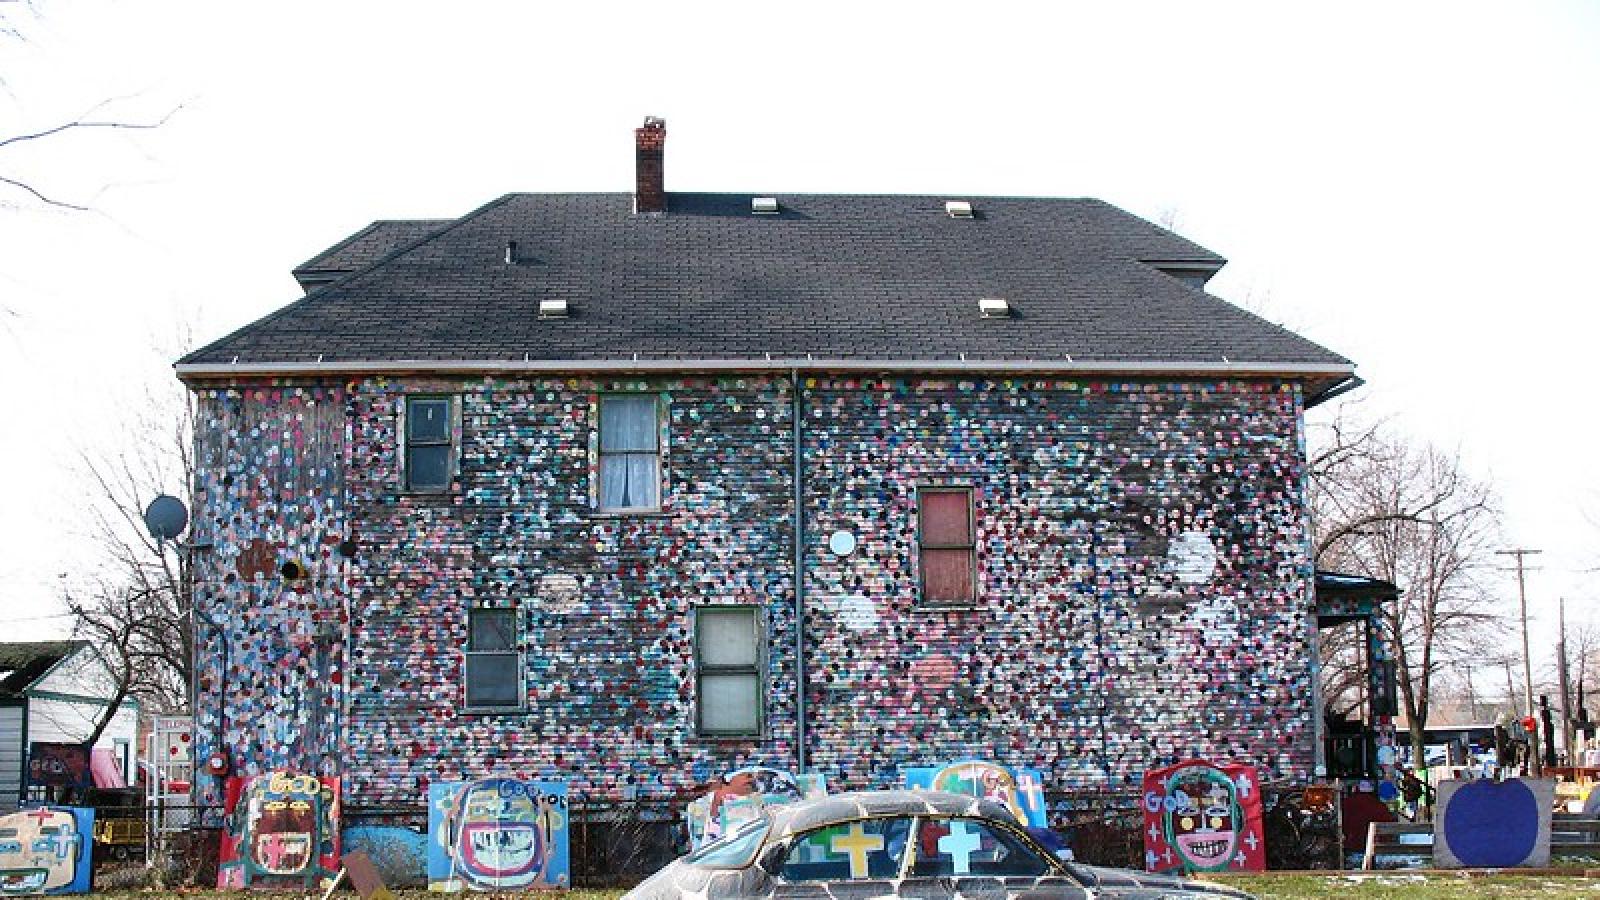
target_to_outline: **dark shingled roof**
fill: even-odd
[[[365,268],[403,245],[409,244],[451,223],[449,219],[427,220],[378,220],[294,268],[292,273],[304,289],[309,290],[335,280],[339,277]]]
[[[1172,371],[1183,365],[1254,364],[1317,373],[1326,383],[1348,360],[1156,268],[1214,270],[1225,262],[1208,250],[1102,201],[1090,199],[802,195],[781,195],[778,215],[751,215],[751,194],[672,193],[665,215],[634,215],[630,194],[509,194],[450,224],[379,221],[306,265],[354,265],[394,241],[383,257],[179,361],[181,375],[209,366],[380,363],[404,361],[495,361],[762,360],[771,357],[849,361],[1045,361],[1150,365],[1152,371]],[[1010,318],[980,319],[978,300],[1005,297],[1015,312]],[[971,199],[977,215],[953,219],[944,210],[945,199]],[[539,318],[540,300],[567,300],[568,318]],[[518,262],[506,264],[506,242],[517,242]]]
[[[53,666],[87,643],[80,640],[0,643],[0,699],[18,696]]]

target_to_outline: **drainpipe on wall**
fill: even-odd
[[[798,368],[791,370],[793,431],[793,524],[794,546],[793,580],[794,602],[793,612],[795,635],[794,641],[796,692],[795,754],[797,775],[805,771],[807,759],[806,754],[804,632],[805,615],[803,578],[804,538],[802,439],[803,403]]]

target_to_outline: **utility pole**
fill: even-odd
[[[1535,714],[1531,680],[1531,666],[1529,644],[1524,560],[1524,556],[1542,553],[1541,549],[1518,549],[1497,551],[1497,555],[1508,555],[1516,557],[1516,569],[1518,582],[1523,653],[1524,688],[1525,694],[1525,716],[1531,716]]]
[[[1542,552],[1542,550],[1519,548],[1509,550],[1497,551],[1497,555],[1515,556],[1518,582],[1523,653],[1523,664],[1525,703],[1524,716],[1531,719],[1535,716],[1531,679],[1531,666],[1527,617],[1524,557]],[[1539,774],[1536,740],[1530,734],[1530,757],[1533,763],[1533,774]]]
[[[1573,719],[1570,688],[1569,661],[1567,651],[1564,609],[1565,603],[1564,598],[1559,598],[1558,612],[1559,632],[1557,647],[1557,659],[1559,671],[1560,707],[1562,719],[1562,749],[1568,761],[1566,765],[1574,765],[1575,749],[1573,738]]]

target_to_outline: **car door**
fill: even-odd
[[[833,898],[844,900],[893,895],[903,867],[907,844],[913,829],[913,818],[909,816],[881,816],[850,820],[801,833],[789,841],[780,864],[773,873],[773,897],[778,898]]]
[[[906,873],[906,882],[901,894],[927,900],[962,897],[1006,898],[1036,900],[1077,900],[1091,896],[1078,882],[1066,875],[1030,841],[1001,824],[978,818],[932,816],[919,818]]]

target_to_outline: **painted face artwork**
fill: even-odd
[[[278,772],[265,775],[233,779],[228,792],[229,805],[219,867],[218,887],[282,886],[289,883],[312,884],[336,871],[338,856],[338,792],[336,779]]]
[[[455,850],[462,874],[471,879],[499,887],[519,887],[531,883],[544,858],[546,849],[537,805],[519,783],[506,779],[491,779],[471,785],[463,794],[460,804]]]
[[[429,889],[447,891],[466,889],[499,891],[567,885],[565,784],[556,782],[527,782],[508,777],[493,777],[465,784],[436,784],[430,789],[430,845],[428,852]]]
[[[89,809],[44,807],[15,813],[0,818],[0,896],[79,893],[88,891],[89,836],[92,831],[93,811]]]
[[[1235,788],[1230,779],[1213,769],[1195,768],[1176,773],[1168,783],[1167,793],[1178,800],[1173,809],[1164,814],[1168,838],[1187,867],[1200,871],[1214,871],[1226,868],[1237,847],[1239,837],[1237,826],[1241,817]]]
[[[1227,870],[1264,870],[1265,850],[1261,821],[1261,805],[1255,768],[1249,766],[1190,760],[1145,774],[1143,798],[1147,870],[1161,872],[1211,872]]]

